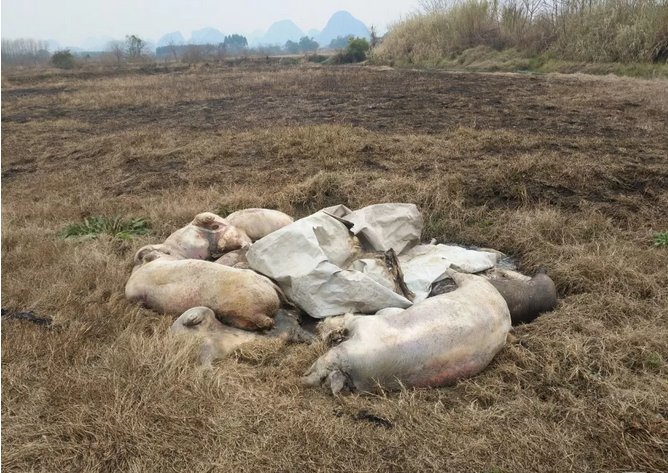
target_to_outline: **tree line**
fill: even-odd
[[[37,65],[50,63],[56,67],[66,69],[74,68],[81,59],[85,60],[93,56],[118,64],[140,61],[152,55],[147,42],[133,33],[121,41],[111,41],[107,46],[107,51],[99,53],[90,52],[77,54],[65,48],[50,53],[48,42],[31,39],[2,39],[2,63],[10,65]],[[226,35],[223,42],[217,44],[191,45],[179,45],[172,43],[155,49],[156,58],[179,60],[186,62],[195,62],[241,55],[255,55],[268,56],[284,54],[315,54],[321,45],[311,37],[305,36],[298,41],[288,41],[282,46],[260,46],[249,49],[247,37],[237,34]],[[343,51],[348,59],[362,60],[359,50],[361,43],[351,36],[341,36],[332,40],[327,48]]]
[[[181,59],[187,62],[196,62],[205,58],[221,58],[243,54],[258,55],[301,54],[313,54],[322,46],[311,37],[305,36],[296,41],[288,40],[283,46],[277,45],[262,45],[249,49],[247,39],[241,35],[226,36],[224,42],[218,44],[182,45],[171,43],[169,45],[156,48],[156,58],[171,58],[175,60]],[[337,50],[346,48],[353,36],[340,36],[331,41],[328,48]]]
[[[16,65],[35,65],[44,63],[48,61],[50,57],[48,44],[45,40],[23,39],[1,39],[1,60],[3,64]]]

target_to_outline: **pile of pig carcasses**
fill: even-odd
[[[244,209],[224,218],[211,213],[198,214],[191,223],[173,233],[161,244],[144,246],[136,253],[134,270],[126,286],[126,297],[159,312],[180,314],[171,331],[196,337],[201,343],[201,362],[207,364],[223,358],[242,344],[271,337],[308,342],[315,336],[301,326],[307,321],[322,319],[316,333],[333,346],[314,363],[302,379],[309,385],[328,385],[335,394],[344,391],[372,392],[377,390],[448,385],[483,370],[505,343],[512,324],[528,322],[556,305],[556,292],[552,280],[543,273],[532,278],[516,272],[503,253],[487,249],[469,249],[453,245],[420,242],[424,222],[415,204],[383,203],[353,211],[342,205],[327,208],[296,221],[284,213],[267,209]]]

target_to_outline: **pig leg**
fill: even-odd
[[[336,369],[331,372],[327,378],[327,382],[332,392],[332,394],[336,396],[342,392],[349,392],[353,390],[353,385],[349,377],[345,375],[342,371]]]
[[[341,357],[336,347],[331,349],[317,360],[305,374],[302,378],[303,383],[310,386],[321,386],[319,385],[329,386],[333,394],[337,395],[344,391],[353,391],[354,385],[352,381],[342,368]]]
[[[303,383],[312,386],[318,386],[322,384],[334,370],[338,371],[338,356],[336,348],[333,348],[316,360],[306,372],[302,378]]]
[[[201,333],[212,330],[212,326],[215,326],[221,324],[215,317],[214,313],[210,308],[201,306],[189,309],[176,319],[170,329],[173,332],[178,333],[182,332],[195,333]]]
[[[317,330],[322,340],[324,340],[329,346],[334,345],[339,343],[346,339],[350,325],[356,317],[351,314],[346,314],[342,316],[328,317],[318,325]]]

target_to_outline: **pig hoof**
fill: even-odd
[[[345,374],[338,370],[334,370],[327,376],[327,381],[331,389],[333,395],[337,395],[343,392],[351,392],[351,383],[349,379]]]
[[[317,330],[321,339],[325,341],[326,344],[330,346],[338,344],[345,340],[348,334],[348,331],[346,325],[347,320],[345,315],[343,316],[329,317],[318,324]]]

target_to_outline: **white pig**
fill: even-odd
[[[258,208],[250,208],[234,212],[228,215],[225,220],[230,224],[243,231],[252,241],[256,241],[273,232],[294,222],[293,218],[286,214],[277,210]]]
[[[341,332],[345,340],[320,357],[305,374],[304,383],[311,385],[326,384],[335,395],[346,388],[364,392],[375,392],[379,388],[391,390],[406,387],[428,387],[452,384],[459,379],[475,375],[485,368],[504,344],[512,323],[508,307],[500,293],[485,279],[479,276],[450,272],[458,287],[455,291],[429,298],[399,313],[365,316],[346,315],[329,319],[323,322],[325,332]]]

